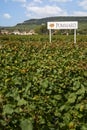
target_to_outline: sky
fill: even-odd
[[[27,20],[37,18],[43,18],[53,16],[87,16],[87,0],[0,0],[0,26],[15,26],[16,24],[21,23]]]

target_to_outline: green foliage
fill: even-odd
[[[29,122],[29,119],[22,119],[20,125],[21,129],[24,130],[33,130],[33,127],[31,122]]]
[[[35,32],[39,34],[47,34],[48,32],[46,24],[41,24],[43,25],[38,26],[35,28]]]
[[[46,37],[37,36],[37,39],[33,37],[29,37],[33,40],[27,39],[28,37],[14,36],[6,36],[6,39],[2,36],[0,40],[0,44],[2,45],[0,49],[0,130],[86,130],[87,128],[87,46],[86,37],[80,36],[77,40],[78,45],[74,47],[72,43],[72,36],[69,43],[64,36],[61,36],[59,40],[56,41],[57,37],[55,36],[51,45],[48,41]],[[41,43],[40,39],[44,39]],[[83,42],[79,41],[83,38]]]

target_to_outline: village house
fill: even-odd
[[[5,29],[1,30],[0,34],[1,33],[2,34],[7,34],[5,35],[9,34],[9,31],[7,30],[3,30]]]
[[[19,34],[21,35],[35,35],[36,34],[34,30],[30,30],[29,32],[24,31]]]
[[[21,34],[19,30],[15,30],[11,33],[15,35],[20,35]]]
[[[27,35],[27,33],[28,32],[24,31],[19,34],[21,35]]]
[[[6,30],[4,29],[0,31],[0,34],[4,34],[9,35],[7,34],[11,35],[9,34],[20,35],[36,35],[35,31],[32,29],[29,31],[22,31],[20,32],[19,30],[15,30],[11,32],[11,30],[9,33],[9,30]]]

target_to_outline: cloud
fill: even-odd
[[[42,3],[42,1],[40,0],[35,0],[32,2]]]
[[[13,0],[11,1],[18,2],[25,3],[27,1],[25,0]]]
[[[87,12],[83,11],[74,11],[73,14],[75,16],[87,16]]]
[[[68,2],[73,0],[51,0],[49,1],[56,2]]]
[[[11,17],[11,15],[7,13],[4,13],[3,16],[5,19],[10,19]]]
[[[79,2],[79,7],[80,5],[83,9],[87,10],[87,0],[82,0],[80,1]]]
[[[52,16],[59,16],[63,15],[63,16],[67,15],[67,12],[62,10],[60,7],[56,6],[52,6],[46,5],[42,7],[38,6],[29,6],[31,5],[27,6],[26,5],[27,15],[28,16],[37,18],[36,17],[38,18]]]

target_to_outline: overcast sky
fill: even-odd
[[[33,18],[40,18],[54,16],[87,16],[87,0],[0,0],[0,26],[13,26],[26,20]]]

